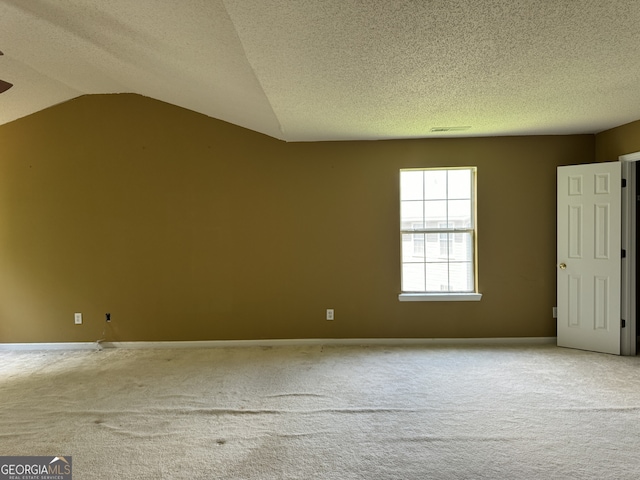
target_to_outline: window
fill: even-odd
[[[478,300],[481,296],[476,293],[475,250],[475,168],[453,168],[449,169],[408,169],[400,171],[401,215],[400,229],[402,254],[402,289],[401,300]]]

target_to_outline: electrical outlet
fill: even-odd
[[[74,316],[74,323],[77,325],[79,325],[83,323],[82,317],[82,313],[75,313]]]
[[[326,312],[326,320],[332,321],[333,319],[334,321],[334,309],[327,309]]]
[[[553,314],[553,318],[557,318],[558,316],[558,314],[557,307],[553,307],[552,314]]]

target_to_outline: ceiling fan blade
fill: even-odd
[[[13,86],[13,84],[0,80],[0,93],[2,93],[9,89]]]

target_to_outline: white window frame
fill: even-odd
[[[470,292],[413,292],[403,291],[398,295],[399,300],[404,302],[408,301],[412,302],[419,301],[479,301],[483,295],[478,292],[477,263],[477,249],[475,248],[477,239],[476,210],[476,167],[443,167],[441,168],[423,168],[401,169],[401,171],[427,171],[444,170],[448,171],[455,170],[470,170],[472,175],[472,190],[471,194],[472,210],[472,225],[465,228],[456,227],[442,229],[426,228],[422,228],[416,229],[414,225],[410,229],[404,229],[400,225],[401,246],[402,244],[402,235],[419,233],[428,234],[450,234],[453,241],[453,235],[460,235],[463,233],[470,233],[473,246],[473,279],[474,291]],[[401,266],[402,264],[402,253],[401,251]],[[425,248],[427,243],[425,237]]]

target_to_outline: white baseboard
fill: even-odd
[[[27,351],[50,350],[99,350],[101,346],[96,342],[61,342],[57,343],[0,343],[0,351],[14,350],[15,351]]]
[[[442,345],[533,345],[556,344],[556,337],[505,337],[503,338],[370,338],[348,339],[279,339],[245,340],[182,341],[171,341],[149,342],[144,341],[124,342],[80,342],[58,343],[0,343],[0,351],[9,350],[99,350],[103,348],[142,349],[197,348],[246,347],[259,347],[332,345],[359,346],[375,345],[379,346]]]

